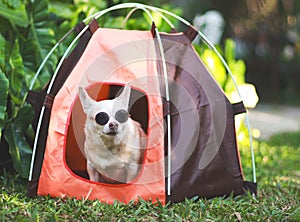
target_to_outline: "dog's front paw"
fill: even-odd
[[[89,162],[88,162],[87,166],[87,170],[89,177],[90,180],[95,182],[99,182],[101,177],[100,176],[99,172],[94,168],[93,168]]]

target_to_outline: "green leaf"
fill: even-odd
[[[9,6],[7,7],[14,8],[14,9],[20,7],[23,2],[22,0],[8,0],[10,1],[5,1],[5,3]]]
[[[15,119],[14,120],[14,124],[18,126],[18,127],[22,132],[26,132],[29,126],[33,119],[34,113],[33,109],[30,104],[29,106],[28,104],[20,108]]]
[[[8,90],[9,86],[9,82],[5,75],[0,68],[0,139],[2,135],[2,131],[5,124],[5,121],[7,117],[6,113],[7,103]]]
[[[11,72],[11,68],[9,63],[9,59],[11,55],[12,48],[14,44],[15,38],[11,41],[6,40],[3,35],[0,34],[0,68],[1,68],[4,73],[5,71],[5,73],[8,78],[9,73]]]
[[[208,69],[214,77],[219,84],[224,88],[224,84],[226,83],[227,75],[226,70],[220,59],[216,54],[215,52],[214,52],[210,49],[205,49],[201,57],[203,60]]]
[[[13,26],[17,25],[18,26],[23,27],[27,27],[29,24],[29,22],[27,18],[25,6],[24,4],[15,4],[13,5],[17,8],[10,8],[2,1],[0,1],[0,6],[1,10],[0,11],[0,15],[10,21]]]
[[[13,100],[16,104],[20,104],[22,101],[22,95],[24,91],[24,87],[23,87],[25,72],[22,58],[19,52],[19,43],[18,39],[16,39],[9,59],[9,63],[11,68],[11,72],[9,77],[10,83],[10,94]]]
[[[246,65],[244,61],[242,60],[234,61],[236,60],[230,60],[232,61],[228,62],[228,65],[233,74],[236,81],[237,85],[241,85],[245,83],[245,79]],[[227,82],[225,89],[226,92],[231,93],[236,91],[235,85],[234,84],[232,80],[231,80]]]
[[[42,61],[44,59],[55,43],[55,36],[54,31],[50,28],[48,8],[47,1],[45,0],[37,1],[36,0],[33,4],[29,4],[28,8],[27,8],[30,26],[29,32],[26,41],[21,45],[22,56],[25,62],[24,63],[25,68],[32,71],[37,69],[37,67]],[[56,64],[56,60],[51,60],[49,61],[52,67]],[[51,72],[51,69],[45,71]]]
[[[9,146],[9,152],[12,159],[12,161],[14,168],[22,177],[27,178],[29,174],[29,170],[31,158],[32,151],[25,138],[23,133],[22,132],[18,130],[17,126],[14,125],[16,124],[11,124],[5,129],[4,136],[6,141],[8,142]]]
[[[0,67],[4,67],[5,65],[5,47],[6,41],[2,35],[0,33]]]
[[[231,39],[226,39],[225,43],[225,47],[224,52],[226,61],[229,62],[234,61],[235,59],[235,52],[236,46],[235,42]]]
[[[49,2],[49,11],[57,16],[67,19],[69,19],[73,18],[74,14],[74,4],[73,4],[66,2],[62,2],[58,1],[52,2],[53,1]]]
[[[236,61],[232,61],[228,63],[229,67],[233,72],[236,79],[238,85],[243,84],[245,83],[245,79],[246,65],[244,61],[242,60],[238,60]]]
[[[26,132],[30,122],[32,121],[33,116],[33,112],[32,107],[28,105],[19,109],[18,113],[14,122],[12,122],[5,127],[4,136],[5,140],[9,143],[9,152],[12,159],[13,165],[15,169],[22,177],[27,178],[29,173],[32,150],[29,145],[24,136]]]
[[[0,120],[3,120],[3,116],[4,112],[6,112],[7,97],[8,95],[9,82],[4,73],[0,68]]]

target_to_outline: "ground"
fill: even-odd
[[[249,110],[249,118],[251,127],[254,131],[259,130],[260,131],[256,131],[258,135],[258,139],[268,139],[271,135],[276,134],[281,132],[292,131],[300,131],[300,107],[286,106],[280,105],[258,104],[255,109]]]

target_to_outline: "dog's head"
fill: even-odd
[[[127,84],[120,95],[114,99],[110,100],[95,101],[90,97],[85,89],[80,87],[79,90],[79,98],[82,105],[83,109],[87,116],[86,127],[94,133],[99,135],[103,135],[109,137],[113,137],[123,132],[124,128],[128,121],[129,116],[128,111],[128,106],[130,97],[131,89],[129,85]]]

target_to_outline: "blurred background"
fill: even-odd
[[[196,15],[202,15],[213,9],[220,13],[224,20],[224,31],[221,39],[233,38],[237,45],[237,51],[236,56],[243,59],[246,63],[246,81],[255,84],[261,102],[300,104],[299,94],[300,96],[300,1],[292,0],[225,0],[221,1],[215,0],[177,0],[175,1],[170,1],[183,10],[183,16],[192,22]]]
[[[215,0],[177,0],[171,2],[182,9],[184,17],[193,22],[196,27],[205,32],[205,24],[203,27],[203,18],[209,18],[211,22],[208,22],[209,27],[218,27],[222,32],[219,40],[213,43],[223,45],[226,39],[230,38],[236,43],[235,54],[236,59],[241,59],[246,63],[245,78],[245,82],[253,84],[259,97],[259,101],[255,108],[249,110],[250,121],[253,131],[253,136],[258,139],[267,139],[272,135],[277,133],[289,131],[296,131],[300,130],[300,48],[300,1],[294,0],[225,0],[221,1]],[[218,34],[211,32],[211,40],[214,40]],[[208,16],[216,12],[220,15]],[[215,25],[212,21],[216,21]]]

